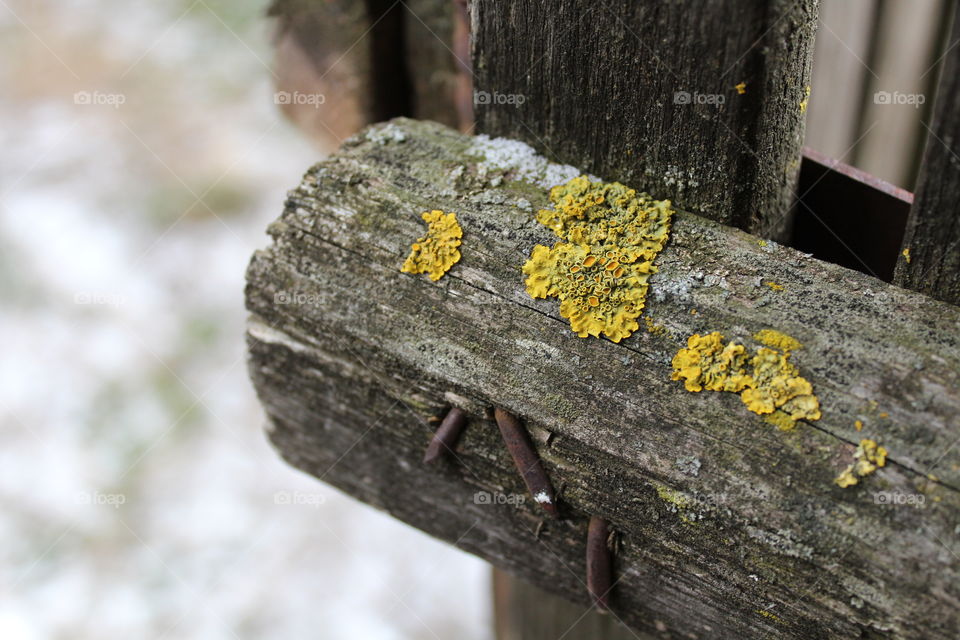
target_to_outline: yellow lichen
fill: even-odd
[[[806,111],[811,91],[811,87],[809,85],[804,88],[804,97],[801,101],[799,105],[800,109],[800,113],[804,113]]]
[[[679,350],[672,361],[673,369],[672,380],[683,380],[687,391],[698,392],[703,389],[738,393],[749,410],[760,415],[773,414],[776,410],[783,414],[770,418],[782,430],[789,430],[798,419],[817,420],[821,416],[818,398],[813,394],[812,385],[804,378],[799,376],[799,370],[789,362],[790,353],[762,347],[757,349],[754,355],[748,354],[744,345],[732,342],[726,343],[719,331],[702,336],[696,333],[688,338],[687,347]]]
[[[783,620],[778,616],[769,611],[762,609],[756,609],[755,612],[771,620],[780,624],[784,624]]]
[[[683,523],[689,525],[695,525],[702,516],[692,511],[692,509],[695,505],[695,501],[688,495],[677,490],[655,483],[655,488],[659,498],[668,504],[671,511],[677,514]]]
[[[909,264],[911,261],[910,248],[906,248],[902,251],[902,255],[907,263]]]
[[[746,89],[747,83],[745,82],[741,82],[733,87],[737,90],[738,94],[742,95],[746,93]]]
[[[862,430],[863,426],[863,422],[860,420],[856,420],[854,423],[855,429],[859,432]]]
[[[656,324],[654,320],[649,317],[645,317],[644,319],[646,327],[646,330],[650,333],[658,336],[667,334],[668,332],[667,328],[661,324]]]
[[[850,465],[835,479],[835,483],[844,488],[858,484],[860,478],[870,475],[878,468],[885,466],[888,451],[883,447],[878,445],[875,441],[868,439],[862,439],[854,455],[854,463]]]
[[[764,421],[775,426],[782,431],[791,431],[796,425],[796,421],[788,414],[783,411],[778,409],[772,413],[764,416]]]
[[[802,344],[794,338],[788,335],[772,329],[764,329],[753,335],[754,339],[766,346],[786,352],[802,348]]]
[[[462,257],[457,247],[461,246],[462,231],[454,213],[444,213],[439,210],[422,213],[423,220],[428,223],[427,234],[419,239],[412,245],[410,254],[401,268],[402,272],[418,274],[427,272],[431,280],[437,281]]]
[[[605,335],[615,342],[631,335],[639,326],[636,320],[642,313],[651,275],[658,270],[652,263],[668,238],[672,211],[669,201],[657,201],[619,183],[590,182],[584,175],[551,189],[550,197],[555,209],[538,211],[537,220],[562,239],[551,247],[536,245],[522,270],[527,276],[526,289],[533,298],[557,297],[560,301],[560,314],[569,320],[572,330],[581,337]]]
[[[784,291],[785,287],[773,281],[768,281],[764,284],[774,291]]]

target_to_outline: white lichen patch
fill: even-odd
[[[538,153],[530,146],[520,141],[503,138],[491,138],[486,135],[475,136],[467,154],[481,158],[481,162],[477,168],[481,176],[498,171],[512,174],[512,178],[539,186],[546,189],[564,183],[582,174],[576,167],[552,163]]]

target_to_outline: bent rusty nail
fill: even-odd
[[[611,554],[607,543],[609,532],[608,522],[604,519],[597,516],[592,516],[589,523],[588,530],[586,552],[587,585],[588,591],[597,609],[604,611],[609,610],[609,594],[612,588],[612,563]]]
[[[423,460],[424,463],[432,463],[448,452],[452,453],[466,423],[466,413],[458,407],[453,407],[446,415],[434,434],[432,439],[426,450]]]
[[[527,432],[516,417],[502,409],[496,408],[494,412],[495,418],[506,446],[512,457],[520,474],[533,498],[552,517],[559,517],[554,490],[535,450]]]

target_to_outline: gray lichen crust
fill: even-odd
[[[246,291],[251,375],[268,416],[271,440],[290,463],[426,531],[563,596],[586,603],[582,548],[590,515],[605,517],[620,537],[613,611],[639,632],[654,637],[858,637],[955,638],[960,624],[960,528],[960,310],[686,213],[677,211],[669,243],[659,256],[640,330],[619,343],[573,335],[554,301],[530,299],[520,269],[536,244],[553,244],[552,233],[533,218],[549,202],[544,181],[565,180],[573,170],[545,163],[514,143],[478,140],[435,124],[398,119],[349,139],[339,153],[311,168],[269,230],[274,242],[252,258]],[[690,393],[671,379],[671,360],[692,333],[720,332],[729,340],[756,346],[752,336],[763,328],[784,332],[804,344],[790,356],[819,396],[823,417],[784,433],[747,410],[735,393]],[[564,519],[543,523],[534,500],[478,501],[478,493],[524,497],[524,488],[485,409],[495,404],[524,418],[555,487]],[[463,229],[462,260],[438,283],[399,272],[412,241],[422,234],[422,211],[454,211]],[[454,462],[434,468],[418,464],[434,427],[429,421],[453,399],[472,416]],[[839,488],[832,480],[848,465],[861,438],[874,438],[890,451],[886,465],[853,487]]]

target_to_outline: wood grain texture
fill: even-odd
[[[956,638],[958,629],[960,488],[960,310],[693,215],[678,211],[670,241],[659,257],[646,312],[656,331],[640,331],[620,343],[575,337],[553,300],[531,300],[519,269],[536,243],[552,244],[554,236],[532,218],[548,202],[545,190],[477,155],[476,140],[434,124],[399,120],[355,136],[336,154],[308,171],[269,230],[274,242],[251,259],[246,290],[250,374],[265,409],[272,442],[292,465],[569,601],[587,604],[584,558],[589,516],[605,517],[619,538],[611,613],[641,633],[666,638],[820,638],[853,637]],[[782,433],[747,410],[733,393],[689,393],[670,379],[670,360],[691,333],[716,330],[747,343],[754,332],[767,327],[790,333],[805,345],[792,357],[821,400],[823,419]],[[523,418],[559,495],[561,520],[548,520],[526,492],[487,409],[498,405]],[[420,212],[436,208],[456,212],[464,233],[461,261],[438,283],[398,271],[412,242],[424,232]],[[472,416],[455,458],[433,466],[419,464],[435,424],[427,421],[455,404]],[[873,437],[891,451],[888,465],[850,489],[832,483],[862,437]],[[923,506],[877,504],[889,495],[914,496]]]
[[[476,105],[478,132],[524,140],[552,159],[653,192],[705,217],[776,239],[785,238],[800,158],[805,104],[809,84],[818,0],[651,2],[560,0],[546,3],[476,0],[472,5],[475,88],[491,95],[523,96],[523,104],[488,102]],[[734,87],[745,82],[743,94]]]
[[[907,224],[902,248],[909,251],[909,260],[901,253],[895,272],[895,282],[901,286],[923,292],[938,299],[960,305],[960,44],[960,6],[954,16],[952,33],[947,46],[952,47],[946,53],[937,97],[933,124],[927,127],[927,142],[914,202]]]

